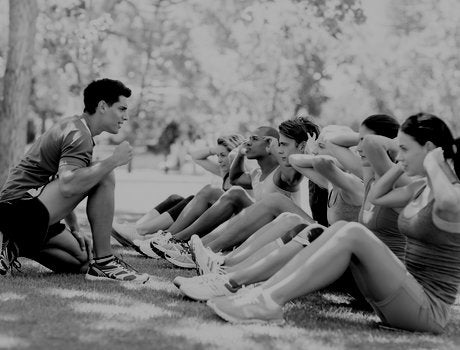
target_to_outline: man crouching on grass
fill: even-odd
[[[146,274],[141,274],[113,255],[110,243],[110,237],[114,211],[114,196],[115,180],[113,172],[115,168],[125,164],[132,158],[132,148],[126,141],[116,147],[111,156],[97,163],[92,163],[92,156],[94,145],[93,137],[104,131],[117,135],[123,123],[128,120],[127,107],[127,100],[131,95],[131,90],[118,80],[102,79],[91,83],[84,89],[84,111],[82,115],[63,119],[38,138],[19,163],[11,169],[7,180],[0,194],[0,274],[5,275],[14,267],[20,266],[17,257],[22,256],[32,259],[56,272],[86,273],[86,280],[102,280],[127,281],[145,283],[150,277]],[[91,227],[95,257],[92,261],[91,242],[79,234],[79,227],[73,210],[85,198],[87,198],[87,216]],[[65,219],[67,227],[59,221]]]

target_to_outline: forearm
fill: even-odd
[[[193,151],[192,151],[189,153],[192,158],[194,161],[199,160],[204,160],[211,156],[215,154],[212,148],[208,147],[206,148],[200,149]]]
[[[65,221],[67,225],[70,229],[72,231],[76,229],[78,229],[78,222],[77,217],[74,211],[73,210],[70,214],[65,217]]]
[[[374,183],[368,195],[368,199],[372,202],[377,201],[382,197],[386,195],[393,190],[394,185],[404,172],[404,171],[399,165],[395,165],[390,169]]]
[[[244,162],[244,156],[239,153],[238,153],[232,163],[229,172],[229,177],[230,181],[234,181],[238,179],[239,177],[245,173]]]
[[[432,185],[433,193],[438,208],[449,210],[459,206],[460,199],[459,192],[454,183],[456,183],[457,179],[449,165],[445,161],[440,164],[436,162],[430,162],[424,166]]]
[[[73,195],[86,193],[97,184],[106,176],[118,166],[117,162],[111,157],[108,158],[89,167],[81,168],[73,170],[66,170],[59,173],[59,185],[64,196],[73,196]]]
[[[350,147],[358,145],[359,141],[359,134],[355,132],[346,132],[340,133],[336,132],[332,132],[328,135],[327,136],[327,140],[332,143],[338,146],[349,148]]]
[[[293,154],[289,156],[289,163],[294,167],[297,169],[304,168],[313,168],[313,161],[315,157],[316,156],[304,154]]]

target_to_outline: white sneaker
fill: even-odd
[[[208,274],[199,276],[189,279],[181,284],[180,289],[183,294],[192,299],[199,301],[206,301],[210,299],[215,297],[233,295],[236,291],[236,289],[232,287],[227,276],[228,275],[216,274]]]
[[[190,277],[176,276],[173,280],[173,284],[178,288],[180,287],[182,283],[186,282],[187,280],[191,279]]]
[[[160,259],[160,258],[151,248],[150,244],[150,240],[142,240],[140,241],[136,240],[135,244],[134,249],[143,255],[150,258],[156,259]]]
[[[195,269],[197,267],[196,266],[189,252],[189,250],[184,247],[181,247],[181,249],[177,251],[169,251],[165,252],[165,259],[174,265],[181,268],[191,269]]]
[[[204,247],[201,240],[197,235],[193,235],[189,242],[190,250],[197,267],[198,274],[202,275],[210,273],[218,273],[225,260],[225,257],[219,254],[214,253],[209,249]]]

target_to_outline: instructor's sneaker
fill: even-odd
[[[99,264],[94,261],[91,262],[88,269],[85,278],[90,281],[107,281],[130,282],[138,283],[142,284],[147,282],[150,276],[144,273],[140,273],[130,266],[125,262],[119,258],[114,256],[111,260],[102,264]]]
[[[239,289],[232,287],[227,275],[217,274],[205,274],[207,275],[197,276],[181,283],[180,290],[183,294],[192,299],[199,301],[206,301],[212,298],[231,295],[235,293]]]
[[[19,271],[21,265],[19,261],[17,260],[19,253],[18,249],[16,245],[13,241],[8,239],[0,232],[0,236],[4,236],[2,238],[0,254],[0,275],[5,275],[14,268]]]
[[[218,297],[210,300],[206,303],[219,316],[225,320],[232,323],[239,323],[243,324],[250,323],[260,323],[283,324],[284,322],[282,307],[273,301],[269,301],[262,288],[256,286],[252,291],[227,297]]]
[[[190,240],[189,244],[192,256],[196,264],[198,274],[201,275],[212,273],[218,273],[225,261],[225,257],[219,254],[215,253],[208,248],[204,247],[201,240],[197,235],[193,235]]]

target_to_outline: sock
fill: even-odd
[[[99,257],[94,259],[96,263],[96,264],[100,265],[104,265],[109,262],[113,260],[114,257],[113,254],[110,254],[110,255],[102,257]]]

